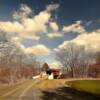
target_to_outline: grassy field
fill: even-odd
[[[69,87],[70,85],[71,87],[81,91],[84,91],[95,94],[99,94],[100,96],[100,80],[76,80],[78,81],[73,81],[68,83]]]

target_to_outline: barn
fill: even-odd
[[[42,72],[45,72],[47,76],[48,79],[58,79],[59,78],[61,74],[60,69],[50,68],[50,66],[46,63],[44,63],[41,69],[42,69]]]

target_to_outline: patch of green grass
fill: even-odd
[[[100,96],[100,80],[76,80],[78,81],[73,81],[68,83],[69,86],[78,90],[83,91],[84,91],[95,94],[99,94]]]

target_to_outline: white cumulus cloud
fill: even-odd
[[[77,22],[68,26],[64,26],[62,30],[64,30],[62,31],[68,33],[69,32],[80,33],[84,33],[85,31],[84,27],[81,25],[81,21],[75,21]]]
[[[25,4],[21,4],[20,9],[19,10],[14,12],[13,17],[15,19],[22,19],[27,17],[32,13],[32,9],[30,7]]]
[[[60,49],[66,48],[69,43],[73,43],[79,46],[83,46],[81,45],[85,46],[86,51],[87,50],[91,50],[90,49],[94,51],[99,51],[100,49],[100,33],[97,31],[93,31],[95,32],[87,33],[86,33],[79,35],[74,39],[70,41],[65,41],[57,47]]]
[[[48,34],[48,28],[47,30],[48,24],[50,21],[51,16],[51,12],[49,11],[56,10],[58,8],[58,4],[56,4],[48,5],[45,10],[40,12],[39,14],[35,15],[34,15],[31,17],[28,16],[31,15],[32,15],[32,9],[28,6],[24,4],[22,4],[19,10],[14,13],[13,15],[14,19],[18,19],[15,21],[0,21],[0,31],[7,32],[5,33],[10,33],[11,31],[12,35],[14,33],[18,33],[18,37],[19,36],[22,38],[26,38],[38,40],[40,37],[37,33],[47,32]],[[54,30],[58,30],[58,28],[57,24],[53,23],[55,24],[51,25]]]
[[[60,32],[52,32],[54,33],[49,33],[46,35],[50,38],[62,37],[64,34]]]
[[[48,12],[50,11],[57,10],[55,9],[59,8],[60,5],[58,4],[51,4],[46,7],[46,8]]]
[[[56,32],[57,32],[59,28],[57,23],[55,22],[51,22],[50,25],[51,29]]]
[[[25,50],[27,53],[31,53],[37,56],[44,55],[48,55],[50,53],[50,49],[45,46],[41,44],[27,48],[25,48]]]

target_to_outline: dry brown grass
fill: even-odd
[[[36,88],[43,90],[44,90],[47,89],[45,90],[50,89],[56,89],[54,88],[65,86],[65,84],[66,80],[62,79],[55,79],[53,80],[43,80],[36,85]]]

